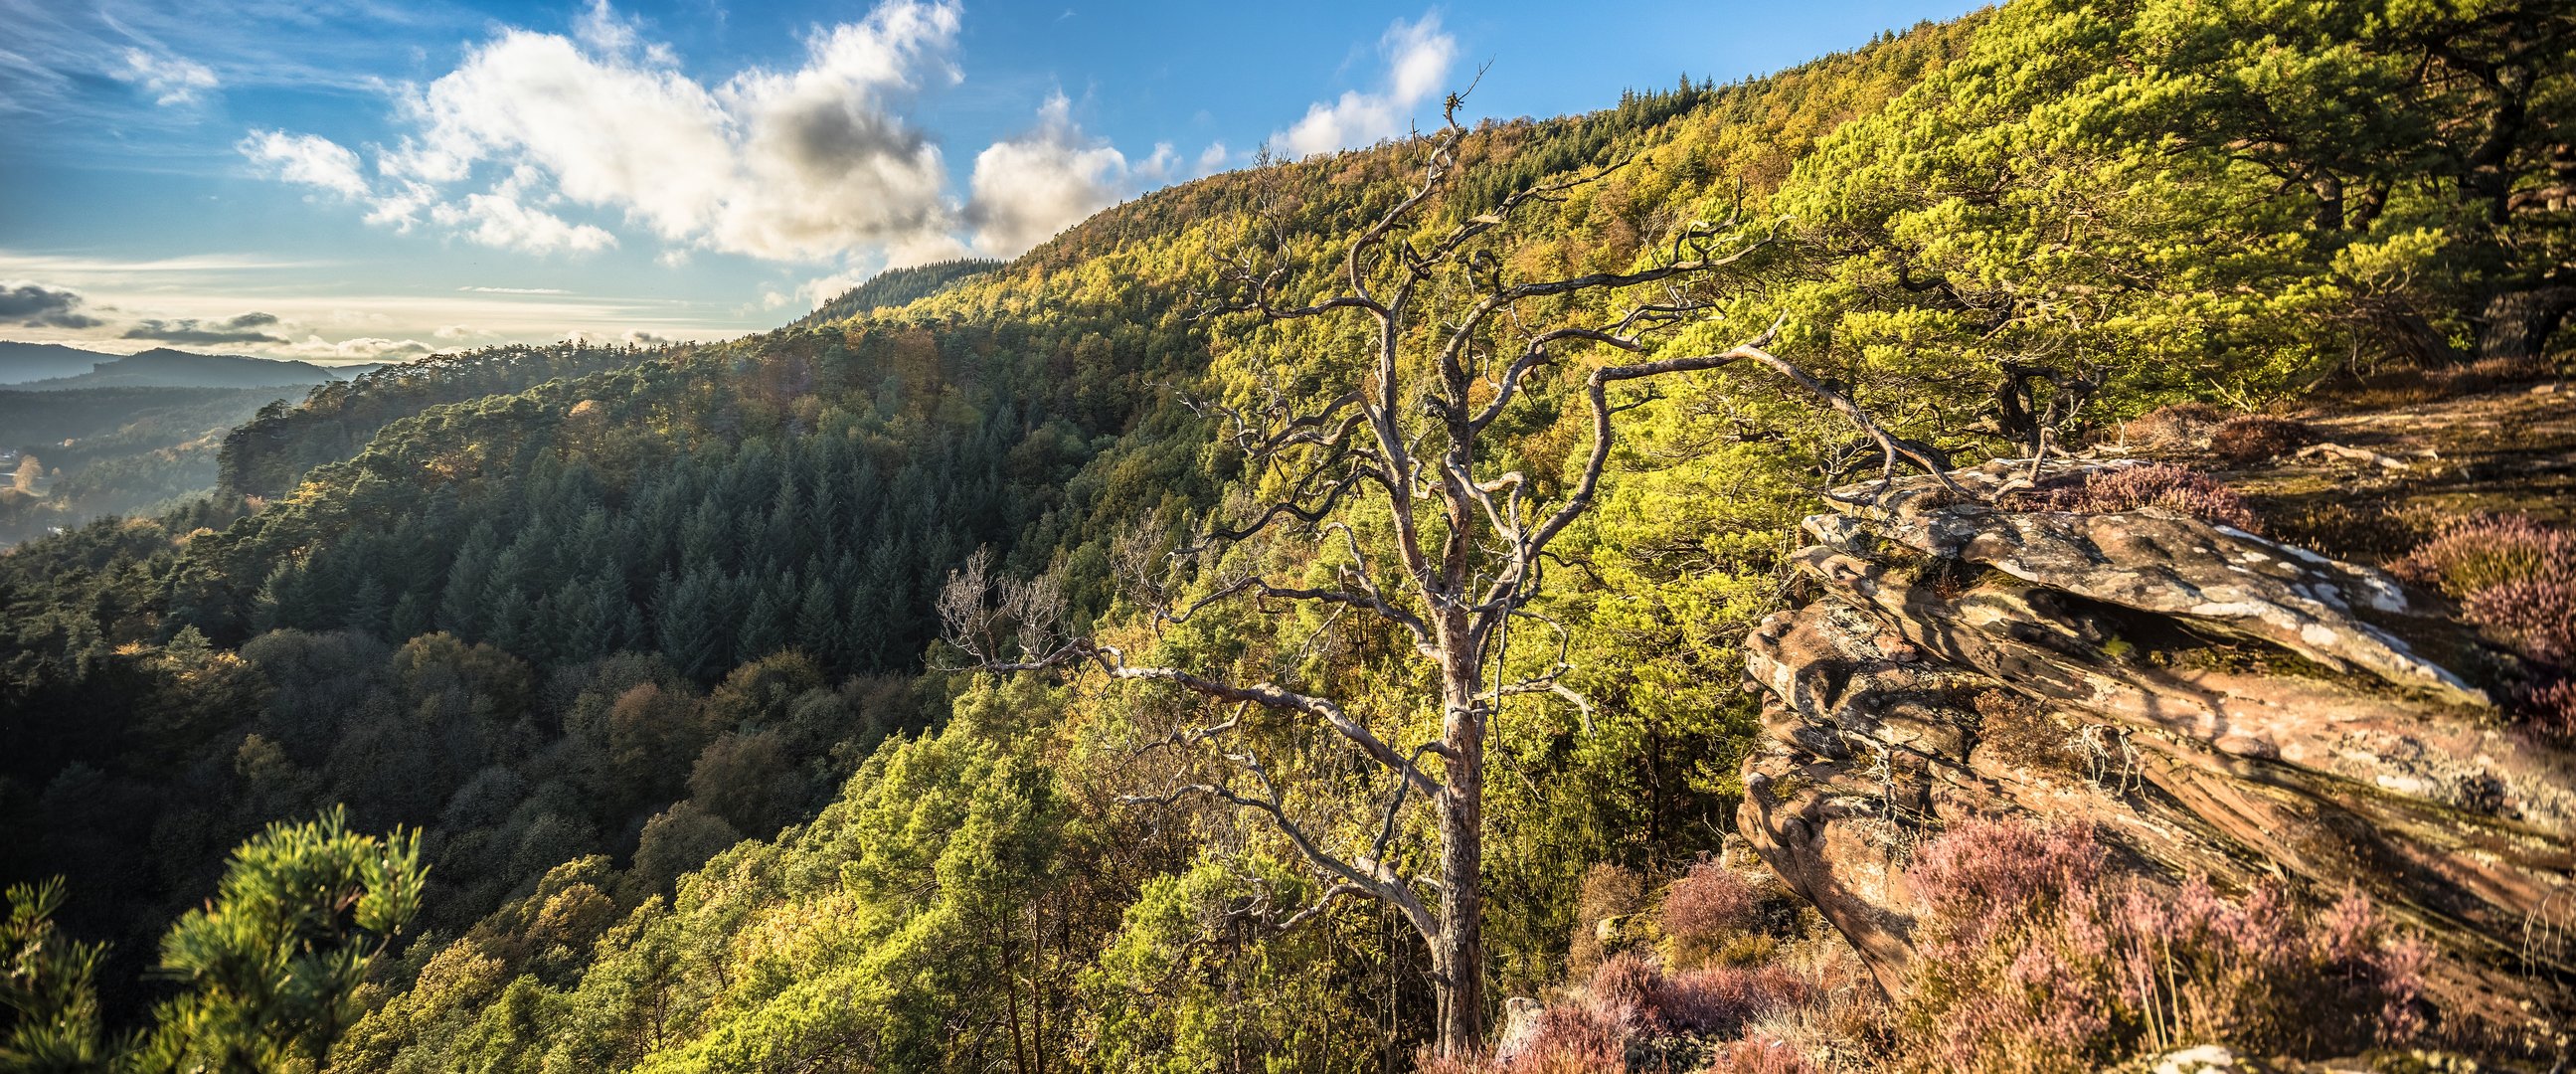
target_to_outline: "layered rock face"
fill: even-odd
[[[2477,667],[2475,641],[2376,572],[2163,509],[2092,515],[1991,507],[2008,471],[1999,466],[1951,474],[1968,499],[1921,478],[1870,504],[1809,519],[1797,567],[1820,596],[1768,619],[1747,641],[1748,674],[1764,696],[1769,742],[1747,760],[1739,828],[1765,860],[1849,939],[1891,992],[1906,983],[1916,904],[1901,869],[1920,838],[1964,817],[2016,815],[2093,824],[2133,870],[2168,881],[2203,873],[2224,890],[2284,877],[2323,895],[2354,885],[2445,952],[2429,994],[2450,1027],[2514,1050],[2551,1047],[2576,982],[2576,761],[2514,735],[2486,694],[2455,669]]]

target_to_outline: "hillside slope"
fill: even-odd
[[[1369,373],[1370,341],[1351,322],[1210,314],[1227,266],[1256,266],[1296,301],[1332,293],[1346,244],[1416,189],[1434,144],[1417,139],[1196,181],[1105,211],[1018,259],[742,340],[661,350],[515,349],[389,368],[263,413],[224,444],[225,500],[31,543],[0,560],[0,820],[35,836],[0,849],[0,876],[70,878],[64,927],[117,943],[102,978],[113,1022],[142,1024],[154,936],[226,876],[224,853],[269,823],[344,802],[356,830],[418,829],[427,875],[419,913],[306,1059],[329,1070],[1356,1069],[1404,1064],[1431,1038],[1439,988],[1424,946],[1394,914],[1343,894],[1267,816],[1411,876],[1441,853],[1431,824],[1330,730],[1102,674],[960,675],[945,584],[984,549],[1018,604],[997,633],[1044,641],[1045,619],[1127,655],[1318,694],[1388,742],[1433,741],[1444,717],[1418,648],[1398,628],[1283,600],[1216,600],[1265,578],[1339,585],[1356,558],[1409,541],[1378,508],[1338,507],[1322,527],[1193,552],[1194,537],[1284,491],[1372,474],[1265,464],[1232,417],[1329,399]],[[2110,11],[2032,0],[1738,84],[1639,94],[1589,116],[1483,124],[1457,141],[1454,178],[1392,237],[1414,252],[1463,226],[1480,235],[1454,286],[1629,273],[1721,239],[1744,256],[1661,289],[1528,295],[1471,346],[1482,362],[1555,325],[1647,325],[1640,355],[1569,336],[1458,483],[1568,501],[1597,405],[1621,430],[1590,506],[1543,563],[1545,584],[1482,663],[1558,690],[1494,691],[1482,833],[1484,973],[1498,995],[1599,996],[1562,1046],[1644,1031],[1677,1070],[1749,1057],[1753,1022],[1817,996],[1859,997],[1849,949],[1768,934],[1801,916],[1784,897],[1721,890],[1696,924],[1669,906],[1725,844],[1765,722],[1742,683],[1748,631],[1800,598],[1797,522],[1880,459],[1840,416],[1750,365],[1609,395],[1585,378],[1610,362],[1698,354],[1757,337],[1914,445],[1969,462],[2057,449],[2177,400],[2276,401],[2357,369],[2487,354],[2525,375],[2554,360],[2550,330],[2519,353],[2477,309],[2546,275],[2519,260],[2559,237],[2550,202],[2456,234],[2436,226],[2476,184],[2388,184],[2495,108],[2465,83],[2387,81],[2522,40],[2488,26],[2344,24],[2338,8],[2263,37],[2235,7],[2143,0]],[[2241,131],[2282,54],[2317,59],[2289,93],[2372,97],[2421,120],[2350,156],[2293,139],[2353,189],[2387,187],[2378,222],[2318,213],[2320,193],[2199,134]],[[1943,1068],[1905,1011],[1852,1004],[1770,1029],[1779,1063]],[[2393,1041],[2424,1030],[2391,953],[2408,949],[2362,907],[2310,986],[2367,998]],[[2145,1058],[2163,1024],[2121,1020],[2027,1067],[2076,1070]],[[2546,183],[2555,119],[2507,136],[2513,183]],[[2517,55],[2528,66],[2541,104],[2565,99],[2565,53]],[[2551,8],[2506,6],[2496,18],[2565,30]],[[2223,1043],[2274,1039],[2216,1020]],[[1434,409],[1411,382],[1394,410]]]

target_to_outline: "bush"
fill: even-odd
[[[1813,1003],[1818,997],[1811,981],[1784,966],[1770,965],[1757,967],[1711,967],[1662,976],[1653,981],[1653,1011],[1668,1031],[1720,1035],[1738,1034],[1746,1023],[1770,1014]]]
[[[2419,942],[2395,938],[2364,897],[2350,893],[2322,911],[2301,911],[2279,887],[2258,887],[2240,903],[2223,898],[2202,878],[2171,891],[2104,872],[2106,855],[2088,827],[1981,821],[1959,825],[1923,848],[1907,874],[1925,908],[1915,982],[1898,1026],[1907,1064],[1919,1070],[2089,1071],[2186,1044],[2221,1043],[2258,1054],[2339,1055],[2407,1039],[2420,1029],[2414,1001],[2430,950]]]
[[[1602,943],[1601,934],[1603,922],[1636,914],[1648,907],[1646,878],[1635,870],[1613,864],[1594,864],[1586,873],[1578,897],[1576,919],[1570,941],[1568,958],[1569,970],[1576,975],[1588,974],[1613,952]]]
[[[2476,516],[2453,521],[2392,568],[2403,577],[2434,586],[2461,602],[2464,616],[2531,661],[2560,668],[2576,667],[2576,535],[2520,516]],[[2576,687],[2563,677],[2545,675],[2525,693],[2517,712],[2523,725],[2541,740],[2562,745],[2576,743]]]
[[[2485,626],[2520,653],[2536,661],[2557,666],[2576,664],[2576,570],[2560,576],[2518,579],[2483,588],[2469,594],[2463,609],[2470,621]]]
[[[2262,415],[2246,415],[2228,419],[2217,427],[2209,438],[2212,455],[2230,463],[2243,464],[2267,460],[2290,452],[2310,442],[2314,437],[2304,423]]]
[[[2138,446],[2149,448],[2164,448],[2194,446],[2206,441],[2229,416],[2225,410],[2207,403],[2185,402],[2166,406],[2131,420],[2122,427],[2124,437]]]
[[[2255,533],[2258,524],[2252,511],[2240,496],[2204,473],[2174,464],[2158,463],[2088,471],[2079,482],[2070,480],[2017,494],[2008,503],[2019,507],[2090,514],[2117,513],[2152,506],[2187,514],[2211,523]]]
[[[2561,679],[2529,689],[2523,696],[2518,713],[2521,725],[2540,741],[2564,748],[2576,748],[2576,679]]]
[[[1741,964],[1758,959],[1770,945],[1746,942],[1758,938],[1756,931],[1762,923],[1761,896],[1746,878],[1712,860],[1701,860],[1668,888],[1658,914],[1664,937],[1667,964],[1679,968],[1689,968],[1713,961]]]
[[[2454,520],[2438,529],[2433,538],[2391,567],[2399,576],[2436,587],[2453,598],[2465,600],[2478,591],[2511,582],[2539,578],[2576,578],[2576,537],[2522,515],[2477,515]]]

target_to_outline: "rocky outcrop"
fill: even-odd
[[[1918,839],[1959,818],[2016,813],[2093,823],[2137,871],[2172,878],[2204,873],[2223,888],[2284,876],[2327,894],[2355,884],[2446,951],[2431,997],[2451,1022],[2538,1046],[2560,1032],[2575,974],[2576,764],[2511,733],[2485,693],[2460,673],[2476,643],[2377,572],[2159,508],[2098,516],[1991,506],[2008,471],[1999,466],[1953,474],[1969,500],[1926,480],[1900,486],[1876,503],[1809,519],[1796,566],[1818,595],[1799,609],[1770,616],[1747,641],[1748,674],[1764,696],[1768,743],[1747,760],[1739,828],[1767,863],[1854,943],[1885,988],[1902,989],[1911,959],[1915,904],[1901,869]]]

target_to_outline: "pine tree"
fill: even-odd
[[[729,662],[729,633],[720,613],[722,576],[713,570],[696,570],[676,580],[667,575],[655,603],[655,638],[660,651],[684,676],[705,681],[724,670]]]

